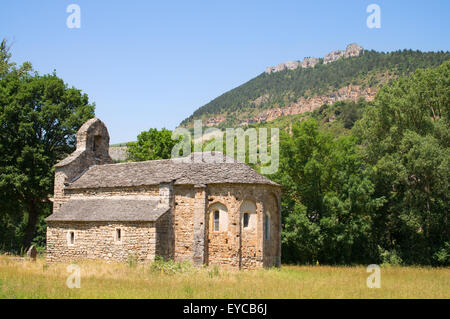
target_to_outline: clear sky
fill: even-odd
[[[54,71],[69,84],[88,94],[91,102],[96,102],[96,115],[106,123],[113,143],[135,140],[138,133],[152,127],[173,129],[196,109],[225,92],[264,72],[266,67],[290,60],[300,60],[307,56],[322,57],[331,50],[344,49],[347,44],[355,42],[367,49],[390,51],[401,49],[418,49],[423,51],[450,50],[450,0],[413,1],[393,0],[363,0],[253,1],[237,0],[208,1],[94,0],[42,0],[38,1],[2,0],[0,6],[0,38],[7,38],[12,44],[13,61],[30,61],[41,74]],[[68,4],[77,4],[81,9],[81,28],[69,29],[66,24]],[[366,7],[371,4],[378,4],[381,10],[381,28],[368,29]]]

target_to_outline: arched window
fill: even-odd
[[[241,227],[249,231],[256,229],[257,219],[256,210],[256,206],[254,202],[249,200],[246,200],[241,204],[240,208],[241,216]]]
[[[220,213],[217,209],[215,212],[214,210],[214,231],[217,232],[219,231],[220,227]]]
[[[249,224],[249,213],[244,213],[243,218],[243,226],[244,228],[248,228]]]
[[[214,203],[209,207],[210,221],[209,225],[211,231],[216,232],[222,232],[227,231],[228,227],[228,215],[226,206],[220,203]]]

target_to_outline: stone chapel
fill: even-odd
[[[133,257],[140,262],[152,262],[156,256],[177,261],[189,260],[196,265],[217,265],[240,269],[280,266],[281,246],[281,227],[280,208],[281,186],[261,175],[242,162],[225,160],[226,156],[220,153],[212,154],[224,158],[221,162],[216,162],[173,159],[138,162],[114,163],[109,155],[109,136],[106,126],[96,117],[85,123],[78,131],[76,150],[55,166],[55,177],[52,215],[47,218],[47,261],[52,262],[63,262],[90,259],[125,262]]]

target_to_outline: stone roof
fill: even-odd
[[[176,185],[185,184],[191,185],[202,184],[222,184],[233,183],[279,185],[258,173],[246,164],[241,162],[227,163],[184,162],[180,159],[174,160],[157,160],[141,162],[134,162],[114,164],[96,165],[91,167],[79,178],[66,188],[71,189],[98,188],[141,186],[172,182]]]
[[[99,221],[107,221],[111,222],[116,221],[156,221],[162,215],[169,210],[169,206],[160,204],[158,198],[146,199],[136,198],[132,199],[106,198],[73,198],[61,206],[57,212],[46,218],[46,221],[80,221],[84,222]]]

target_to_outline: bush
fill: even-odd
[[[187,272],[192,269],[192,267],[191,263],[187,261],[179,262],[175,262],[172,260],[165,261],[163,257],[157,256],[156,256],[154,261],[151,265],[151,270],[155,272],[158,272],[166,274],[170,274],[183,273]]]
[[[448,266],[450,263],[450,244],[449,242],[445,242],[445,245],[433,255],[433,258],[436,264],[442,266]]]
[[[401,265],[403,262],[402,258],[400,257],[395,249],[390,251],[382,249],[380,246],[378,246],[379,254],[381,258],[382,264],[383,265]]]

